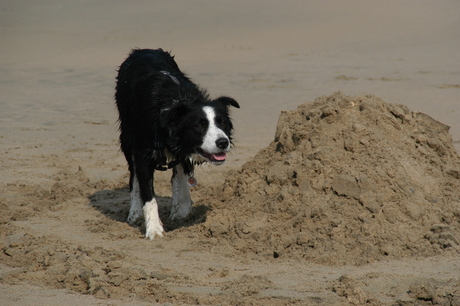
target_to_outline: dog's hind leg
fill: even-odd
[[[173,175],[171,179],[172,189],[172,197],[171,219],[180,218],[184,218],[190,214],[191,208],[192,203],[190,193],[190,188],[187,182],[191,175],[185,173],[183,164],[180,164],[173,168]]]
[[[140,154],[134,155],[133,156],[134,173],[131,202],[130,217],[127,218],[129,222],[131,215],[133,218],[143,214],[145,218],[145,223],[146,231],[145,236],[150,239],[154,239],[155,235],[162,237],[164,231],[162,223],[159,216],[157,200],[154,198],[153,179],[153,168],[146,157]],[[140,198],[141,205],[137,205]],[[142,203],[144,204],[142,209]]]

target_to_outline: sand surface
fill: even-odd
[[[460,305],[460,201],[459,188],[460,108],[460,3],[456,1],[221,1],[49,1],[4,1],[0,3],[0,154],[0,303],[4,305],[146,305],[150,304],[261,305]],[[242,108],[233,110],[236,146],[223,167],[206,166],[196,172],[199,184],[191,192],[196,205],[192,216],[179,223],[164,219],[168,232],[165,238],[151,241],[142,238],[142,227],[134,228],[125,223],[128,211],[127,165],[117,145],[117,115],[113,100],[116,70],[133,47],[171,50],[182,70],[214,96],[227,94],[237,100]],[[167,216],[170,197],[168,172],[155,178],[163,216]]]

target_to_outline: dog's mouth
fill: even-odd
[[[215,153],[209,153],[199,148],[198,147],[197,152],[198,154],[207,159],[212,163],[215,164],[221,164],[225,162],[226,158],[226,154],[225,152]]]

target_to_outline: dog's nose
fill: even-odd
[[[222,149],[226,149],[227,148],[229,144],[229,140],[227,138],[221,137],[216,140],[216,144],[218,148]]]

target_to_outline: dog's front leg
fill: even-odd
[[[137,191],[144,205],[143,209],[143,213],[145,220],[146,233],[145,234],[146,238],[153,239],[157,236],[162,237],[164,232],[163,225],[159,216],[158,205],[154,196],[153,181],[153,168],[147,159],[145,154],[139,154],[133,155],[134,175],[132,187],[134,198],[138,200],[138,196],[135,191]],[[129,215],[128,220],[136,216],[140,215],[138,202],[131,203],[130,215]]]
[[[172,198],[171,219],[180,218],[184,218],[190,214],[191,208],[191,203],[190,188],[187,182],[190,177],[189,175],[184,173],[184,169],[181,163],[173,168],[173,175],[171,180],[172,188]]]
[[[143,202],[141,197],[139,183],[135,173],[133,172],[130,179],[131,180],[130,185],[131,185],[130,196],[130,209],[127,221],[131,225],[135,225],[138,220],[143,217]]]
[[[158,209],[158,205],[156,199],[153,197],[151,201],[146,202],[143,209],[145,218],[145,222],[146,232],[145,234],[146,238],[153,239],[157,236],[163,237],[163,233],[164,231],[162,223],[159,216]]]

